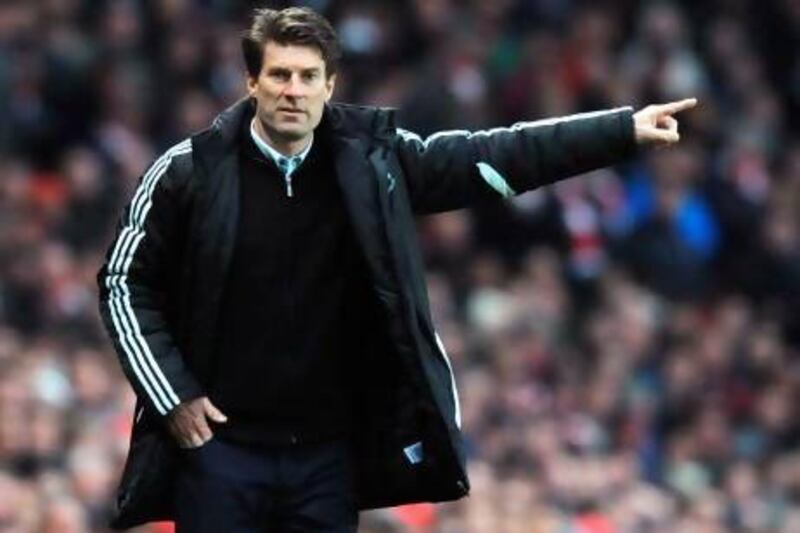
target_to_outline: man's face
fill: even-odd
[[[313,46],[293,45],[283,45],[270,41],[265,45],[261,72],[257,78],[248,77],[248,87],[250,94],[257,102],[256,114],[266,133],[276,142],[294,142],[307,138],[319,124],[325,103],[331,98],[336,76],[327,76],[325,64],[320,51]]]

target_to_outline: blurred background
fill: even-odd
[[[676,149],[647,153],[617,168],[603,170],[513,199],[419,221],[434,314],[456,368],[471,462],[472,497],[442,506],[419,505],[363,514],[363,532],[431,533],[800,532],[800,220],[800,2],[795,0],[617,1],[537,0],[318,0],[305,2],[331,18],[347,51],[335,98],[339,100],[399,107],[403,126],[424,135],[445,128],[481,128],[620,105],[643,105],[688,96],[700,97],[700,107],[680,117],[684,142]],[[116,218],[152,157],[199,128],[245,93],[238,37],[253,3],[219,0],[2,0],[0,9],[0,532],[103,532],[128,441],[133,399],[97,317],[95,274],[112,236]],[[164,523],[140,531],[171,531]]]

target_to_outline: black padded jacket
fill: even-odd
[[[488,198],[509,197],[580,173],[619,162],[635,152],[632,110],[625,108],[528,123],[482,131],[442,131],[425,139],[396,127],[392,110],[336,104],[325,107],[321,126],[331,139],[336,173],[351,226],[365,262],[374,309],[365,310],[355,394],[359,397],[354,444],[357,467],[357,499],[362,509],[416,502],[455,500],[469,493],[457,390],[450,362],[431,318],[421,256],[416,238],[415,215],[458,209]],[[219,115],[209,128],[170,148],[148,168],[125,211],[98,277],[101,315],[124,371],[138,397],[129,454],[117,496],[113,527],[122,528],[172,517],[171,492],[178,450],[163,426],[163,416],[181,402],[203,395],[209,377],[221,299],[233,249],[238,215],[238,146],[242,123],[254,115],[253,102],[244,99]]]

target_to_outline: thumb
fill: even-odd
[[[203,403],[205,414],[209,417],[214,421],[219,423],[223,423],[227,421],[227,417],[215,406],[211,403],[210,399],[206,398]]]

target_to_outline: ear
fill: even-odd
[[[248,74],[246,76],[246,83],[247,91],[250,97],[254,97],[257,89],[257,85],[258,81],[256,77],[253,77]]]
[[[336,74],[332,74],[331,76],[327,78],[325,83],[326,85],[326,96],[325,100],[326,102],[330,101],[334,91],[336,79]]]

